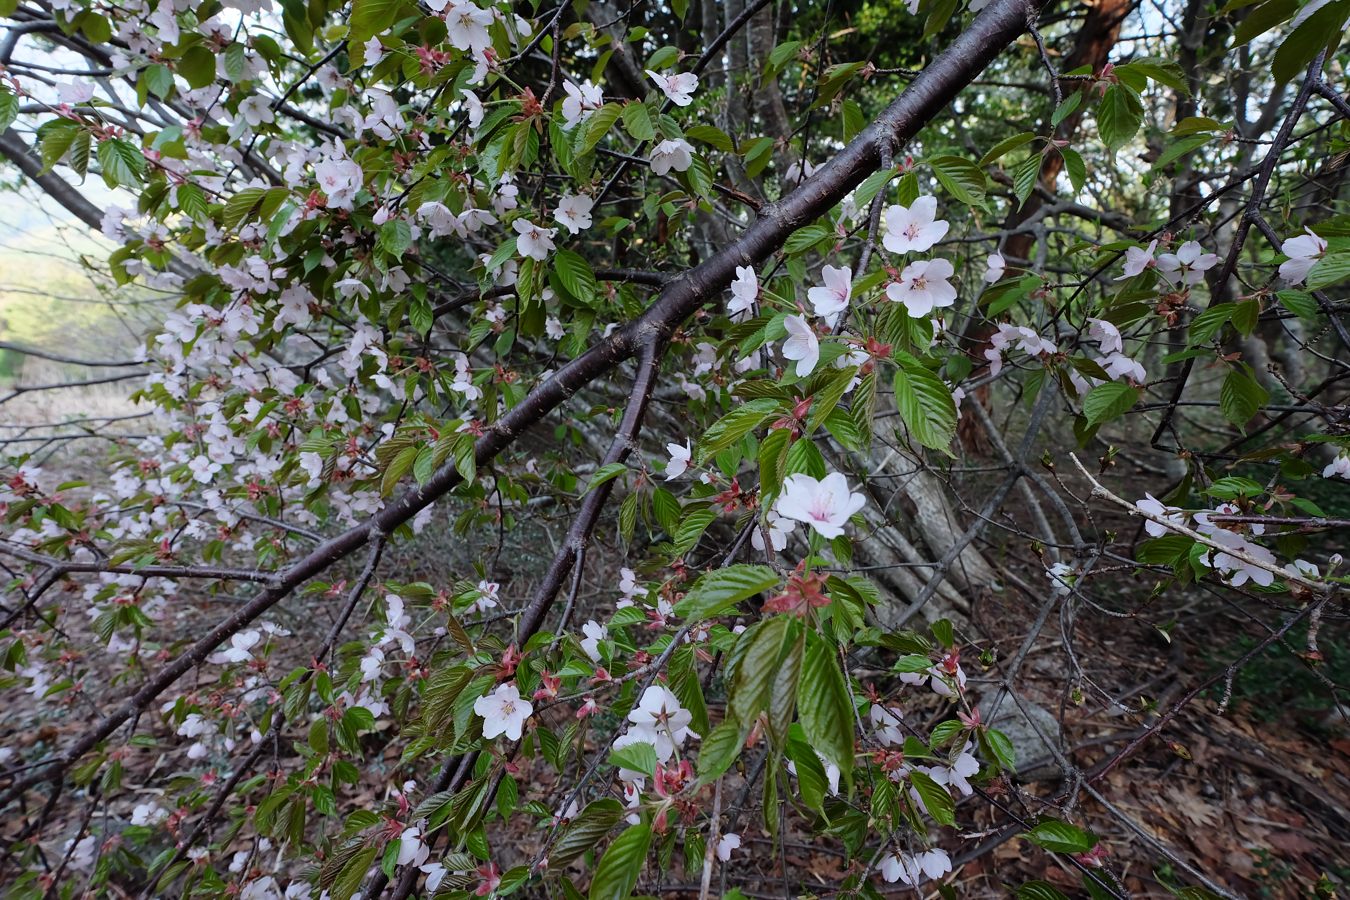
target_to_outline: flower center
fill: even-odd
[[[813,520],[821,522],[826,522],[830,520],[834,504],[833,501],[833,496],[831,492],[824,492],[816,497],[810,509],[810,514]]]

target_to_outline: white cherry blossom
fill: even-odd
[[[852,274],[850,268],[825,265],[821,271],[823,286],[810,287],[807,295],[815,314],[823,318],[829,326],[834,327],[840,313],[848,308],[852,281]]]
[[[776,512],[783,517],[805,523],[826,539],[832,539],[842,534],[844,526],[852,515],[862,509],[866,502],[863,494],[852,492],[843,473],[834,472],[819,480],[803,473],[796,473],[785,479],[781,493],[775,505]]]
[[[958,291],[947,281],[954,275],[954,269],[950,261],[940,258],[930,260],[921,260],[910,264],[902,271],[900,281],[889,284],[886,290],[887,297],[893,302],[903,303],[911,318],[921,318],[930,315],[935,309],[949,307],[954,304]]]
[[[680,73],[659,73],[649,69],[645,72],[671,102],[680,107],[686,107],[692,103],[692,95],[697,90],[699,82],[698,76],[692,72]]]
[[[594,661],[600,661],[599,642],[608,638],[608,632],[607,627],[593,620],[589,620],[582,627],[582,633],[586,636],[579,642],[583,651]]]
[[[798,378],[807,376],[813,371],[819,360],[819,341],[815,330],[803,316],[797,315],[788,317],[783,321],[789,335],[782,346],[783,357],[797,362],[795,372]]]
[[[1305,227],[1305,234],[1284,241],[1279,250],[1289,258],[1279,266],[1279,276],[1289,284],[1302,284],[1312,269],[1325,253],[1327,249],[1327,242],[1310,229]]]
[[[1145,250],[1134,246],[1126,250],[1126,259],[1122,275],[1118,276],[1115,280],[1120,281],[1142,274],[1146,269],[1158,264],[1154,258],[1154,252],[1158,243],[1155,238]]]
[[[944,220],[936,219],[937,201],[931,194],[918,197],[908,208],[899,204],[888,207],[885,218],[885,231],[883,235],[883,246],[892,253],[925,252],[931,248],[946,235],[950,224]]]
[[[521,255],[540,261],[546,260],[550,252],[554,250],[553,237],[556,233],[556,229],[547,229],[533,223],[526,219],[522,218],[515,220],[512,224],[513,228],[517,233],[517,248]]]
[[[567,80],[562,86],[566,95],[562,103],[562,110],[565,128],[570,129],[588,118],[590,114],[604,105],[604,99],[601,89],[588,80],[584,80],[579,86]]]
[[[555,220],[568,229],[569,233],[574,235],[592,226],[592,211],[595,201],[590,197],[583,194],[567,194],[560,199],[554,213]]]
[[[1180,246],[1175,254],[1169,253],[1162,254],[1157,257],[1157,269],[1171,282],[1191,286],[1202,283],[1204,279],[1204,272],[1218,263],[1219,258],[1216,254],[1203,252],[1202,246],[1197,241],[1187,241]]]
[[[670,481],[683,475],[689,467],[692,457],[692,449],[687,438],[685,444],[669,443],[665,446],[670,457],[666,467],[666,481]]]
[[[740,836],[735,833],[728,833],[721,836],[718,841],[716,848],[716,854],[719,860],[725,862],[730,859],[733,851],[740,848],[742,844]]]
[[[1006,262],[1004,258],[1001,254],[996,252],[988,256],[986,262],[986,270],[983,277],[984,281],[991,284],[997,282],[1003,278],[1006,268]]]
[[[1350,453],[1342,452],[1335,457],[1331,462],[1326,465],[1322,471],[1322,477],[1327,478],[1338,478],[1350,480]]]
[[[650,165],[654,175],[663,176],[672,171],[681,172],[688,170],[692,164],[693,146],[683,139],[668,139],[657,144],[653,150],[650,159]]]
[[[727,307],[727,312],[734,317],[751,310],[758,298],[759,292],[759,284],[754,269],[748,266],[737,266],[736,271],[736,278],[732,281],[730,288],[732,299]]]
[[[533,708],[530,702],[522,698],[517,687],[513,682],[498,686],[492,693],[479,698],[474,703],[474,712],[483,719],[483,736],[489,740],[504,735],[512,742],[521,739],[523,725],[533,712]]]

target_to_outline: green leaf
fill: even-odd
[[[950,453],[949,446],[955,434],[957,422],[957,413],[951,392],[940,378],[917,363],[904,363],[895,376],[894,385],[896,404],[902,418],[914,439],[924,447]]]
[[[1285,83],[1300,75],[1319,53],[1325,50],[1330,54],[1342,40],[1347,20],[1350,16],[1350,0],[1334,0],[1310,15],[1287,36],[1275,53],[1271,66],[1271,71],[1277,83]]]
[[[622,900],[629,897],[636,885],[645,861],[651,837],[650,827],[640,824],[628,828],[613,841],[601,859],[591,883],[589,893],[590,900]]]
[[[590,266],[581,256],[570,250],[560,249],[554,252],[552,259],[554,269],[565,290],[576,300],[584,305],[594,307],[597,289],[596,277]]]
[[[955,824],[955,804],[947,789],[923,772],[915,770],[909,774],[909,781],[918,794],[928,814],[939,824],[950,826]]]
[[[371,37],[390,28],[396,20],[402,0],[353,0],[349,23],[351,43],[363,44]]]
[[[1269,399],[1269,394],[1251,375],[1239,368],[1232,368],[1226,376],[1220,390],[1220,409],[1227,420],[1236,427],[1243,428]]]
[[[748,402],[727,414],[713,424],[699,441],[698,450],[698,463],[702,464],[722,451],[732,446],[769,419],[781,411],[782,401],[772,398],[761,398]]]
[[[753,722],[768,705],[771,687],[785,655],[796,642],[796,636],[800,629],[800,622],[793,617],[780,615],[765,620],[743,633],[736,649],[743,651],[736,655],[734,673],[729,670],[729,679],[732,686],[729,707],[738,722]]]
[[[1038,183],[1042,166],[1043,158],[1038,154],[1033,154],[1018,164],[1013,174],[1014,192],[1018,199],[1020,204],[1025,204]]]
[[[341,870],[329,891],[329,895],[336,900],[349,900],[356,892],[376,858],[380,849],[378,845],[372,845],[359,851],[348,860]]]
[[[739,754],[742,746],[743,734],[741,727],[734,717],[729,717],[710,732],[702,741],[699,748],[698,770],[700,783],[707,784],[714,781],[729,769]]]
[[[1058,149],[1064,162],[1065,170],[1074,193],[1073,196],[1077,196],[1082,190],[1087,178],[1087,168],[1082,156],[1076,151],[1067,147]]]
[[[214,83],[216,76],[216,57],[205,47],[199,44],[188,49],[176,64],[177,71],[188,83],[192,89],[199,89]]]
[[[719,615],[729,610],[739,602],[778,585],[779,577],[772,568],[762,565],[738,564],[710,572],[702,576],[682,599],[675,605],[675,612],[689,624]]]
[[[732,152],[734,148],[733,140],[718,128],[708,125],[694,125],[685,129],[685,135],[688,140],[707,144],[723,152]]]
[[[809,744],[846,773],[852,770],[854,759],[854,732],[853,705],[848,687],[831,643],[812,631],[807,636],[806,651],[797,696],[798,715]]]
[[[1098,131],[1103,143],[1113,152],[1118,150],[1135,136],[1143,122],[1144,110],[1139,96],[1124,85],[1114,84],[1108,87],[1098,105],[1097,114]]]
[[[1053,819],[1040,822],[1024,835],[1043,848],[1054,852],[1079,854],[1089,852],[1098,842],[1096,837],[1072,824]]]
[[[1268,0],[1249,13],[1238,25],[1233,34],[1233,48],[1239,47],[1293,17],[1299,7],[1299,0]]]
[[[1277,301],[1287,310],[1305,321],[1312,321],[1316,319],[1319,309],[1317,302],[1311,295],[1300,291],[1291,290],[1277,292]]]
[[[1232,304],[1225,303],[1211,306],[1199,313],[1190,323],[1188,343],[1190,347],[1196,347],[1213,337],[1229,320],[1232,316],[1234,311]]]
[[[608,103],[599,109],[593,112],[580,129],[580,141],[577,147],[577,151],[579,155],[590,152],[602,140],[622,114],[622,107],[616,103]]]
[[[19,107],[18,97],[8,89],[0,86],[0,132],[8,128],[17,118]]]
[[[550,865],[560,870],[569,863],[595,848],[601,839],[624,817],[624,807],[617,799],[603,798],[590,803],[576,816],[549,853]]]
[[[1037,136],[1034,132],[1029,131],[1020,133],[1004,139],[997,144],[986,153],[979,162],[980,167],[987,166],[1013,150],[1035,140]]]
[[[654,776],[657,763],[655,746],[647,742],[637,742],[617,749],[612,750],[608,758],[610,764],[620,768],[642,773],[650,777]]]
[[[639,141],[651,141],[657,136],[646,104],[640,101],[633,101],[624,105],[622,109],[622,118],[625,128],[632,137]]]
[[[970,206],[982,206],[987,186],[986,176],[979,166],[967,159],[957,156],[945,155],[928,160],[937,179],[957,200]]]
[[[1350,276],[1350,251],[1340,251],[1327,254],[1314,265],[1307,278],[1307,288],[1311,291],[1319,290],[1338,283]]]
[[[1120,417],[1133,407],[1139,398],[1139,390],[1129,385],[1118,382],[1106,382],[1093,388],[1083,399],[1083,412],[1089,424],[1095,425]]]
[[[111,188],[122,186],[129,187],[139,185],[146,161],[139,148],[125,139],[114,138],[102,141],[99,145],[97,154],[105,183]]]
[[[583,494],[588,493],[603,484],[618,477],[628,471],[627,465],[619,461],[605,465],[597,469],[587,486]]]
[[[1018,900],[1070,900],[1067,896],[1047,882],[1036,880],[1024,884],[1018,887],[1015,895]]]

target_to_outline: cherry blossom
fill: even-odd
[[[581,649],[595,662],[600,661],[599,642],[608,638],[608,628],[592,620],[588,620],[582,627],[582,632],[585,636],[580,642]]]
[[[726,833],[719,838],[716,848],[716,855],[719,860],[725,862],[730,859],[733,851],[740,848],[742,844],[740,836],[735,833]]]
[[[1069,596],[1073,591],[1077,578],[1076,570],[1070,565],[1062,562],[1053,564],[1047,571],[1047,576],[1050,580],[1052,593],[1056,596],[1063,597]]]
[[[905,732],[902,725],[903,713],[898,707],[891,707],[885,706],[880,703],[874,703],[869,711],[869,718],[874,729],[876,739],[881,743],[888,746],[902,746],[905,738]]]
[[[474,704],[474,712],[483,719],[483,736],[489,740],[504,735],[511,741],[518,741],[521,737],[524,723],[532,715],[533,707],[528,700],[523,700],[515,683],[501,684],[491,693],[477,699]]]
[[[1162,519],[1174,525],[1185,525],[1185,517],[1179,508],[1165,505],[1150,493],[1146,493],[1144,499],[1135,502],[1135,507],[1151,516]],[[1144,526],[1147,533],[1154,537],[1161,537],[1169,532],[1169,528],[1165,524],[1147,519]]]
[[[557,229],[546,229],[522,218],[512,222],[512,227],[517,233],[517,248],[523,256],[539,261],[544,261],[554,249],[553,237]]]
[[[938,848],[911,856],[906,854],[892,854],[883,858],[879,866],[883,879],[889,883],[901,882],[915,888],[925,879],[936,879],[952,870],[952,862],[947,852]]]
[[[574,235],[592,226],[592,218],[591,214],[594,202],[589,196],[568,194],[560,199],[554,214],[555,219]]]
[[[944,220],[936,219],[937,201],[931,194],[918,197],[908,208],[902,205],[893,205],[887,208],[885,215],[885,231],[883,235],[883,246],[892,253],[924,252],[930,249],[948,233],[949,223]]]
[[[799,378],[809,375],[815,368],[819,360],[819,341],[815,330],[803,316],[788,316],[784,321],[784,326],[787,330],[788,336],[782,347],[783,356],[789,360],[796,361],[795,374]]]
[[[972,752],[974,742],[967,742],[962,751],[948,763],[922,768],[937,783],[957,790],[963,796],[971,796],[973,789],[968,780],[979,772],[980,768],[979,762]]]
[[[1160,273],[1171,282],[1191,286],[1202,283],[1204,279],[1204,272],[1216,265],[1220,259],[1216,254],[1203,252],[1202,246],[1197,241],[1187,241],[1180,246],[1175,254],[1169,253],[1162,254],[1157,257],[1157,267]]]
[[[929,315],[937,308],[944,308],[953,305],[957,297],[957,290],[947,281],[955,274],[951,262],[941,258],[919,261],[910,264],[902,271],[900,280],[887,285],[886,296],[893,302],[903,303],[911,318],[921,318]]]
[[[686,107],[692,103],[692,95],[697,90],[699,82],[698,76],[692,72],[664,74],[647,69],[646,73],[657,85],[669,100],[677,106]]]
[[[1327,241],[1305,226],[1305,234],[1283,241],[1279,250],[1289,258],[1278,267],[1281,279],[1290,284],[1302,284],[1312,269],[1325,253],[1327,249]]]
[[[1123,274],[1114,279],[1118,281],[1141,275],[1147,268],[1155,266],[1154,252],[1158,243],[1155,238],[1145,250],[1135,247],[1127,248]]]
[[[1325,466],[1321,473],[1323,478],[1338,478],[1350,480],[1350,453],[1346,452],[1342,452],[1335,457],[1332,461]]]
[[[693,146],[683,139],[667,139],[654,146],[650,160],[650,165],[654,175],[663,176],[672,171],[681,172],[688,170],[692,164],[693,158]]]
[[[808,291],[808,298],[816,315],[823,318],[830,327],[834,326],[841,312],[848,309],[852,280],[852,274],[850,268],[825,265],[821,271],[823,286],[811,287]]]
[[[986,262],[986,269],[983,278],[986,283],[995,283],[1002,279],[1005,273],[1006,267],[1006,263],[1004,257],[998,252],[988,255]]]
[[[493,20],[492,12],[481,8],[469,0],[458,0],[447,12],[445,18],[448,39],[455,48],[462,50],[470,50],[477,54],[491,47],[491,37],[487,31]]]
[[[751,543],[753,548],[761,552],[765,550],[765,541],[764,532],[768,532],[770,545],[775,552],[781,552],[786,548],[788,536],[795,530],[796,523],[784,517],[775,509],[769,509],[765,516],[765,528],[755,528],[751,534]]]
[[[566,96],[562,104],[562,112],[564,119],[564,127],[570,129],[588,118],[590,114],[604,105],[604,100],[602,90],[588,79],[578,85],[566,80],[563,85]]]
[[[420,827],[413,826],[404,830],[399,837],[399,845],[397,860],[397,865],[421,865],[426,859],[429,854],[429,849],[422,838]]]
[[[1268,587],[1274,582],[1274,574],[1269,569],[1249,562],[1235,553],[1273,567],[1276,563],[1276,557],[1267,548],[1251,542],[1238,533],[1216,528],[1208,537],[1226,550],[1207,549],[1202,558],[1204,564],[1216,570],[1232,586],[1239,587],[1250,581],[1259,586]]]
[[[866,502],[864,495],[851,491],[844,474],[835,472],[820,480],[803,473],[795,473],[784,480],[782,491],[774,507],[780,516],[805,523],[826,539],[832,539],[842,534],[844,526],[852,515],[862,509]]]
[[[1114,324],[1102,319],[1090,318],[1088,322],[1088,337],[1097,342],[1100,350],[1103,354],[1123,351],[1123,343],[1120,331]]]
[[[736,277],[730,285],[732,299],[726,309],[733,317],[751,310],[758,298],[759,292],[759,284],[753,268],[748,266],[737,266],[736,271]]]
[[[666,468],[666,481],[670,481],[681,476],[688,470],[692,457],[692,450],[689,442],[687,439],[684,444],[668,443],[666,447],[669,458]]]
[[[261,640],[262,636],[260,631],[254,629],[236,633],[230,637],[230,648],[210,655],[209,661],[215,663],[236,663],[248,661],[253,658],[252,650]]]

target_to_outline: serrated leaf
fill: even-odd
[[[649,777],[654,776],[657,763],[656,750],[654,744],[647,742],[636,742],[611,751],[608,758],[608,763],[617,767],[628,770],[642,773]]]
[[[1107,382],[1093,388],[1083,399],[1083,412],[1089,424],[1096,425],[1120,417],[1133,407],[1139,398],[1139,391],[1130,385],[1119,382]]]
[[[698,462],[702,464],[739,441],[766,421],[781,411],[782,401],[771,398],[760,398],[746,403],[724,416],[711,426],[698,443]]]
[[[973,162],[962,157],[951,155],[944,155],[928,160],[937,179],[955,199],[970,206],[982,206],[987,188],[987,179],[982,169]]]
[[[947,789],[938,783],[930,776],[923,772],[915,770],[909,774],[910,783],[918,794],[925,810],[938,824],[950,826],[955,824],[955,804]]]
[[[922,446],[950,453],[949,446],[955,434],[957,422],[956,408],[950,390],[940,378],[920,365],[907,362],[896,372],[894,383],[896,406],[912,437]]]
[[[1110,151],[1117,151],[1133,138],[1143,122],[1144,110],[1139,96],[1122,84],[1112,84],[1107,89],[1098,105],[1097,112],[1098,132],[1103,142]]]
[[[804,732],[811,746],[840,768],[841,772],[851,771],[854,760],[854,727],[852,699],[832,644],[813,632],[808,633],[803,668],[797,695],[798,715]]]
[[[780,579],[772,568],[762,565],[738,564],[704,574],[675,606],[675,612],[689,624],[723,614],[741,601],[776,586]]]
[[[1089,852],[1098,842],[1096,837],[1076,826],[1059,820],[1051,819],[1039,823],[1024,835],[1042,848],[1055,852],[1079,854]]]
[[[650,827],[640,824],[628,828],[613,841],[602,857],[593,877],[589,892],[589,900],[622,900],[629,897],[636,885],[645,861],[651,837]]]
[[[600,840],[624,817],[624,807],[617,799],[603,798],[589,804],[575,817],[549,853],[550,865],[560,870],[572,861],[593,850]]]

